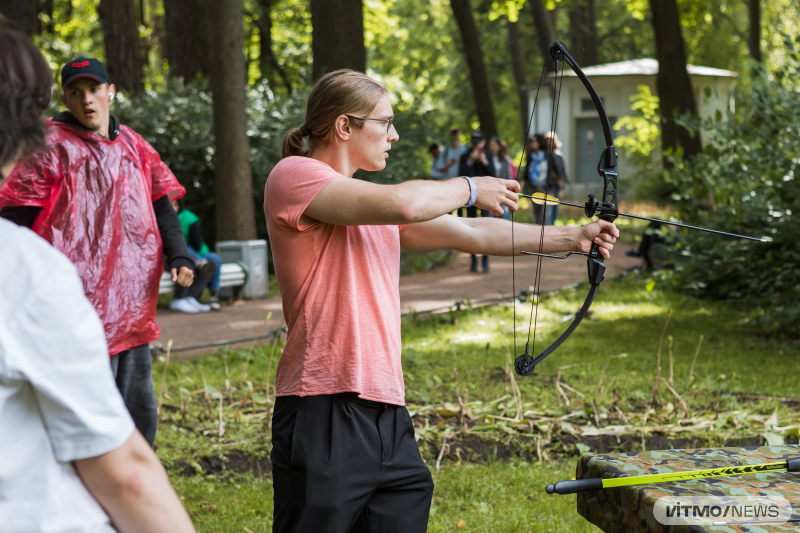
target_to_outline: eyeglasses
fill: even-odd
[[[393,119],[382,119],[363,117],[357,117],[350,115],[344,115],[350,118],[361,120],[369,120],[386,123],[387,127],[387,134],[388,134],[391,128],[393,123]]]

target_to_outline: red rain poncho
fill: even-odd
[[[110,355],[156,340],[160,332],[155,320],[160,277],[163,271],[162,242],[151,202],[167,194],[171,201],[184,195],[185,191],[155,150],[140,136],[126,126],[121,126],[119,136],[113,141],[69,125],[49,120],[48,151],[39,152],[17,167],[0,190],[0,208],[8,206],[38,206],[43,208],[32,229],[68,257],[77,268],[86,294],[103,322]]]

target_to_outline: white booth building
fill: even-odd
[[[571,69],[564,72],[557,118],[556,133],[563,144],[562,148],[570,184],[566,196],[574,200],[583,200],[590,192],[600,196],[602,181],[597,172],[597,164],[605,144],[599,117],[591,98],[577,75]],[[633,114],[631,97],[638,93],[638,85],[647,85],[656,94],[656,77],[659,65],[657,60],[645,58],[588,67],[582,69],[600,96],[611,122],[613,136],[625,134],[627,130],[614,131],[613,126],[618,119]],[[737,76],[736,72],[707,67],[687,65],[699,114],[705,120],[720,111],[724,114],[734,106],[733,91]],[[529,134],[550,132],[553,104],[553,73],[541,88]],[[622,192],[629,191],[636,185],[631,180],[638,171],[618,149],[619,159],[617,168]],[[528,86],[529,110],[533,107],[537,85]]]

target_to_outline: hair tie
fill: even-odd
[[[303,137],[307,137],[311,135],[311,133],[307,126],[304,124],[303,123],[300,127],[300,131]]]

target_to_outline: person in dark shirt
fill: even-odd
[[[109,109],[116,92],[102,63],[98,59],[82,57],[65,64],[61,71],[62,101],[68,110],[46,121],[48,150],[38,152],[19,164],[0,190],[0,217],[31,229],[68,257],[77,268],[87,297],[97,312],[103,324],[116,382],[136,426],[152,446],[154,442],[157,424],[157,406],[152,382],[149,343],[158,339],[160,332],[155,320],[159,284],[163,269],[163,253],[167,256],[172,280],[186,287],[194,281],[194,258],[189,254],[178,219],[170,203],[186,192],[150,144],[111,114]]]
[[[496,176],[492,153],[486,148],[486,141],[483,133],[479,131],[474,131],[471,136],[471,144],[470,148],[462,154],[459,164],[459,174],[463,176],[475,177],[476,176]],[[476,254],[471,254],[471,263],[470,272],[478,272],[478,260]],[[488,255],[482,255],[482,267],[484,272],[490,272],[489,259]],[[466,208],[468,218],[477,218],[478,208],[474,206]],[[481,217],[490,217],[491,213],[487,210],[481,209]],[[460,217],[462,212],[460,208],[459,215]]]
[[[568,182],[568,180],[564,158],[564,155],[560,149],[562,145],[556,133],[554,132],[549,132],[544,134],[545,148],[547,152],[547,159],[548,163],[547,167],[546,194],[559,198],[563,198],[565,188]],[[545,208],[545,225],[554,225],[557,218],[558,210],[558,204],[548,205]]]
[[[220,256],[210,250],[204,241],[199,217],[185,207],[185,202],[183,198],[172,202],[172,206],[177,214],[189,252],[195,258],[198,275],[193,285],[187,288],[176,287],[173,301],[170,306],[171,310],[184,313],[203,312],[210,310],[220,310],[219,296],[220,284],[220,274],[222,262]],[[198,298],[206,287],[211,291],[208,305],[200,304]]]

